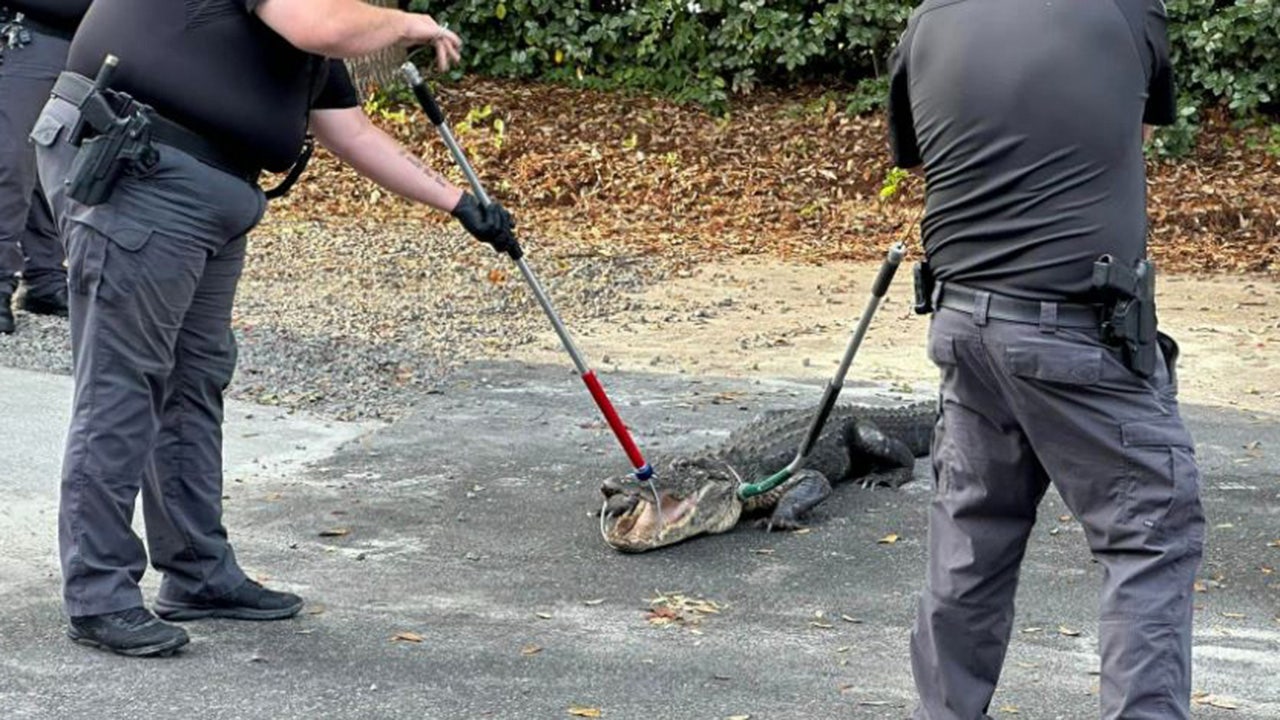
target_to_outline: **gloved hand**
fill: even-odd
[[[457,204],[451,212],[469,233],[479,240],[491,245],[496,251],[506,253],[514,259],[519,259],[522,255],[522,250],[514,236],[515,221],[501,205],[495,202],[487,206],[483,205],[471,194],[464,191]]]

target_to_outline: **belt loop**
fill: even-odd
[[[988,317],[991,298],[991,294],[986,291],[976,291],[975,294],[972,312],[973,319],[976,325],[981,326],[985,326],[988,322]]]
[[[932,291],[930,299],[930,306],[936,311],[941,308],[941,299],[943,295],[943,290],[945,283],[942,281],[935,281],[935,285]]]
[[[1056,332],[1058,328],[1058,304],[1051,302],[1040,302],[1039,330],[1043,333],[1052,334]]]

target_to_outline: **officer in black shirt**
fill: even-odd
[[[28,312],[65,316],[68,310],[63,248],[54,227],[47,202],[37,182],[34,152],[27,137],[58,73],[64,68],[71,37],[91,0],[0,0],[0,334],[13,333],[16,327],[11,304],[21,275],[26,288],[19,306]]]
[[[1107,720],[1175,720],[1189,717],[1193,580],[1202,556],[1204,521],[1193,443],[1179,415],[1175,376],[1176,342],[1155,330],[1150,267],[1146,263],[1144,126],[1173,122],[1175,102],[1162,0],[1074,0],[1066,3],[1011,0],[927,0],[916,9],[891,61],[890,128],[895,161],[902,168],[923,165],[928,187],[923,237],[928,267],[921,275],[921,310],[933,309],[927,353],[941,370],[940,415],[932,454],[937,484],[929,516],[929,569],[910,646],[919,699],[918,720],[976,720],[987,715],[1010,637],[1019,567],[1040,501],[1051,482],[1076,517],[1103,571],[1100,600],[1101,710]]]
[[[185,630],[156,618],[144,605],[138,586],[148,555],[129,523],[141,489],[150,561],[164,575],[155,606],[162,619],[178,621],[209,617],[268,620],[292,617],[304,604],[295,594],[269,590],[244,575],[221,522],[223,393],[232,376],[237,353],[230,325],[234,292],[245,260],[246,237],[267,208],[259,172],[286,170],[298,156],[308,130],[334,154],[390,190],[455,215],[470,234],[502,251],[513,243],[511,217],[498,205],[483,207],[381,132],[365,117],[341,61],[327,59],[362,55],[396,44],[433,45],[442,70],[459,58],[459,39],[426,16],[375,7],[356,0],[112,0],[91,6],[72,44],[67,67],[30,135],[36,144],[40,177],[67,243],[75,394],[64,462],[59,528],[65,604],[73,640],[128,655],[167,654],[189,641]],[[109,55],[119,59],[107,91],[97,88],[93,80]]]

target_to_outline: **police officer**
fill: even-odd
[[[933,452],[936,488],[929,510],[928,571],[911,640],[912,665],[919,696],[917,720],[985,719],[1010,638],[1019,568],[1038,505],[1051,482],[1078,520],[1103,573],[1100,598],[1101,716],[1108,719],[1171,720],[1189,717],[1193,580],[1201,559],[1204,525],[1192,439],[1178,413],[1174,365],[1177,343],[1155,331],[1153,319],[1136,323],[1146,253],[1144,126],[1173,122],[1175,102],[1162,0],[1079,0],[1072,2],[927,0],[915,10],[891,60],[890,137],[896,163],[905,169],[923,165],[928,203],[922,231],[932,289],[921,300],[933,309],[927,351],[941,373],[941,408]],[[1131,277],[1127,293],[1094,279],[1099,269]]]
[[[326,59],[357,56],[398,44],[433,45],[442,70],[459,58],[460,40],[428,17],[347,0],[110,0],[91,7],[72,43],[68,63],[33,131],[40,176],[67,244],[75,392],[63,468],[59,531],[68,633],[74,641],[127,655],[165,655],[188,642],[186,631],[168,622],[213,617],[269,621],[293,616],[304,604],[296,594],[271,590],[246,577],[234,553],[221,519],[223,393],[232,376],[237,353],[230,325],[234,292],[245,258],[247,233],[259,222],[268,202],[257,181],[260,170],[286,171],[298,156],[308,130],[335,155],[390,190],[454,215],[472,235],[502,251],[513,247],[512,218],[498,205],[483,207],[368,122],[341,61]],[[145,606],[137,583],[145,570],[148,553],[129,525],[140,489],[152,565],[164,575],[154,606],[160,620]],[[110,55],[119,59],[108,90],[98,90],[93,81]]]
[[[65,316],[68,310],[63,248],[52,222],[48,205],[37,183],[34,153],[27,137],[56,77],[64,67],[70,40],[91,0],[0,0],[0,335],[15,332],[11,303],[21,275],[27,285],[19,307],[31,313]]]

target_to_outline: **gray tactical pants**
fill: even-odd
[[[29,288],[39,293],[65,282],[64,251],[53,225],[48,205],[37,183],[34,153],[28,136],[58,74],[65,65],[69,43],[59,38],[32,31],[32,43],[22,47],[3,50],[3,62],[0,66],[0,282],[22,275]]]
[[[227,593],[244,581],[221,521],[223,391],[231,379],[237,355],[230,323],[234,294],[243,265],[247,232],[258,222],[266,206],[259,188],[162,145],[159,165],[144,177],[124,177],[105,204],[88,208],[66,197],[62,183],[76,150],[65,139],[78,114],[74,106],[57,98],[50,100],[34,129],[40,176],[68,248],[70,321],[75,383],[73,412],[64,458],[59,525],[65,609],[72,616],[100,614],[143,605],[138,583],[146,568],[147,552],[130,527],[136,498],[141,488],[148,548],[153,566],[164,574],[160,595],[212,597]]]
[[[1051,481],[1083,527],[1087,541],[1103,572],[1100,599],[1101,715],[1106,720],[1177,720],[1189,717],[1193,581],[1203,552],[1204,522],[1193,443],[1178,413],[1174,364],[1161,362],[1158,374],[1146,381],[1129,371],[1091,329],[1015,323],[944,308],[933,315],[928,350],[941,372],[941,411],[933,451],[936,486],[930,509],[928,574],[911,640],[912,667],[920,699],[916,720],[978,720],[986,715],[1010,640],[1019,568],[1039,503]]]

